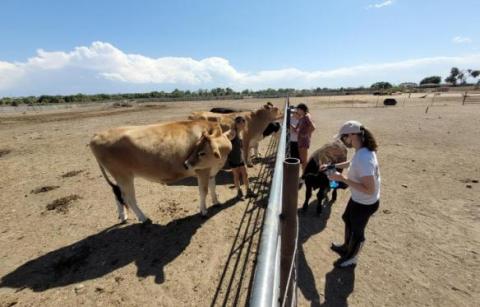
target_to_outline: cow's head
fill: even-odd
[[[275,107],[271,105],[266,104],[260,109],[256,111],[257,116],[262,117],[260,118],[265,118],[267,121],[272,122],[276,120],[281,119],[283,116],[280,111],[278,107]]]
[[[208,168],[214,165],[220,164],[223,159],[224,161],[231,150],[231,143],[227,136],[231,131],[227,131],[223,133],[220,127],[216,127],[211,133],[205,131],[196,143],[184,163],[185,169],[199,169]]]

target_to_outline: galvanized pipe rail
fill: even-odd
[[[262,233],[252,289],[252,294],[250,300],[250,305],[256,307],[279,306],[280,290],[280,254],[281,249],[280,222],[280,215],[282,211],[283,176],[283,166],[286,155],[290,111],[289,108],[289,100],[287,96],[285,101],[284,114],[277,151],[274,173],[267,207],[264,220]]]

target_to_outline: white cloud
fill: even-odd
[[[304,88],[319,87],[332,87],[369,85],[377,81],[387,81],[395,83],[407,81],[418,81],[429,75],[446,75],[452,66],[463,68],[473,68],[480,67],[480,53],[460,56],[442,56],[404,60],[395,62],[366,64],[327,70],[306,71],[294,68],[253,72],[242,72],[233,67],[226,58],[212,57],[199,60],[185,57],[174,57],[152,58],[137,54],[128,54],[108,43],[102,42],[95,42],[88,46],[78,47],[69,52],[57,51],[53,52],[38,50],[36,55],[24,62],[0,62],[0,96],[17,96],[51,94],[131,92],[136,91],[171,90],[175,88],[188,89],[223,87],[231,87],[237,90],[286,87]]]
[[[371,4],[367,7],[369,8],[373,8],[378,9],[392,5],[395,2],[392,0],[386,0],[386,1],[379,3],[375,4]]]
[[[467,43],[467,44],[472,42],[472,39],[468,37],[457,36],[452,39],[453,44],[454,43],[459,44]]]

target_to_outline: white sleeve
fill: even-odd
[[[358,173],[359,177],[374,176],[375,174],[375,162],[373,154],[369,152],[362,155],[361,156],[358,162]]]

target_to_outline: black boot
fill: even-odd
[[[332,250],[338,254],[343,257],[348,251],[348,247],[351,236],[352,235],[350,229],[346,224],[345,226],[344,243],[342,244],[340,244],[332,242],[330,249]]]
[[[359,254],[363,246],[364,242],[363,240],[359,241],[352,239],[349,244],[347,253],[342,257],[334,263],[335,267],[341,268],[345,268],[349,267],[354,266],[357,264]]]

